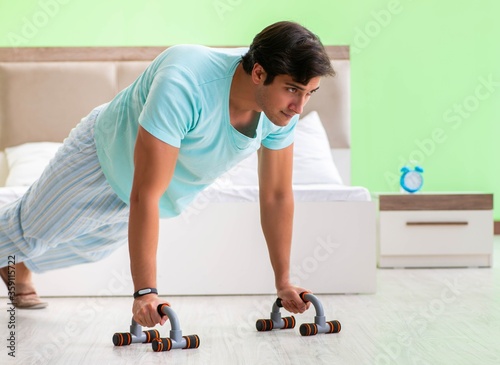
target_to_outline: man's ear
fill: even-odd
[[[267,77],[267,74],[263,67],[260,64],[256,63],[255,63],[252,70],[252,80],[255,84],[259,84],[261,83],[263,84]]]

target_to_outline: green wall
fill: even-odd
[[[299,21],[319,35],[325,44],[351,44],[352,74],[352,184],[367,186],[371,191],[398,191],[397,176],[403,164],[414,161],[425,168],[425,191],[472,191],[491,192],[500,197],[500,121],[500,22],[496,19],[500,13],[500,2],[496,0],[439,0],[354,0],[350,2],[326,0],[265,0],[138,1],[56,0],[24,0],[20,2],[0,0],[0,46],[103,46],[170,45],[178,43],[199,43],[209,45],[245,45],[250,43],[253,35],[272,22],[285,19]],[[500,220],[500,205],[495,212],[495,218]]]

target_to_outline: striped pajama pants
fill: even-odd
[[[0,267],[7,266],[8,256],[15,256],[17,262],[24,262],[27,267],[35,273],[99,260],[107,256],[127,241],[129,207],[119,199],[107,182],[98,161],[94,139],[94,123],[100,109],[99,106],[80,122],[65,141],[41,176],[20,199],[0,208]]]

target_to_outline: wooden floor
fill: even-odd
[[[47,298],[50,303],[48,309],[37,311],[15,311],[15,359],[9,356],[9,313],[6,298],[0,298],[0,364],[46,364],[57,365],[80,364],[261,364],[353,364],[357,365],[392,364],[426,364],[481,365],[500,364],[500,244],[500,239],[495,239],[495,263],[493,269],[450,269],[378,270],[378,287],[376,295],[342,295],[320,296],[328,320],[337,319],[343,324],[340,334],[324,334],[311,337],[301,337],[297,329],[301,323],[314,321],[314,308],[296,318],[298,324],[295,329],[260,333],[255,330],[255,319],[269,317],[273,296],[205,297],[173,297],[169,299],[180,320],[183,335],[196,334],[200,336],[201,344],[198,349],[154,353],[149,344],[140,344],[124,347],[114,347],[111,340],[113,333],[129,331],[131,299],[127,298]],[[167,337],[170,328],[168,322],[165,328],[159,328],[161,335]]]

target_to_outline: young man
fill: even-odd
[[[266,28],[255,37],[248,51],[243,55],[240,49],[222,51],[200,46],[174,46],[159,55],[139,78],[110,102],[93,110],[72,132],[40,178],[20,200],[0,209],[0,266],[13,254],[23,263],[17,266],[16,280],[20,288],[16,293],[18,301],[30,308],[43,307],[31,284],[30,272],[64,267],[102,259],[128,240],[134,291],[133,316],[139,324],[150,327],[167,321],[156,312],[157,305],[165,301],[156,294],[156,256],[158,240],[159,218],[179,215],[199,192],[240,161],[259,150],[259,183],[262,226],[275,276],[277,293],[287,310],[294,313],[302,312],[307,308],[297,294],[306,289],[294,287],[289,280],[289,267],[294,204],[292,186],[293,130],[304,105],[319,86],[321,77],[334,74],[329,58],[317,36],[298,24],[291,22],[279,22]],[[1,271],[3,280],[8,276],[4,267]]]

